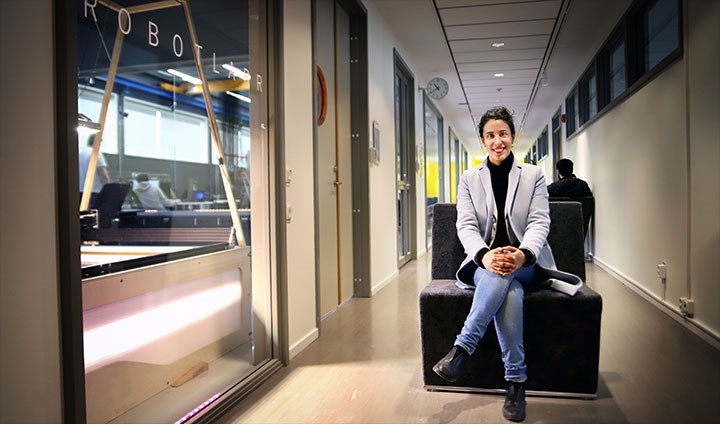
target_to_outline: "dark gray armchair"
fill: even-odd
[[[594,399],[597,390],[602,299],[599,294],[585,284],[573,297],[544,287],[543,277],[539,277],[537,281],[527,286],[524,303],[524,329],[526,360],[528,371],[527,389],[529,394],[543,394]],[[432,280],[420,294],[420,312],[424,383],[426,388],[432,390],[482,391],[499,392],[505,390],[504,370],[495,329],[492,323],[457,381],[450,384],[432,372],[432,366],[450,350],[471,307],[473,291],[460,289],[455,284],[455,274],[465,255],[455,229],[457,214],[455,204],[436,204],[433,213]],[[550,207],[551,225],[548,241],[559,269],[577,275],[585,281],[585,265],[583,251],[583,227],[581,205],[577,202],[551,202]]]

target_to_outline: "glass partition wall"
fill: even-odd
[[[428,97],[424,95],[424,122],[425,162],[426,206],[426,238],[428,247],[432,246],[432,223],[433,214],[432,208],[436,203],[444,201],[443,154],[443,119]]]
[[[459,182],[459,172],[461,164],[460,161],[460,143],[459,139],[451,128],[449,130],[449,160],[450,164],[449,168],[450,178],[450,202],[455,204],[456,200],[457,186]]]
[[[268,267],[269,214],[267,137],[262,136],[266,119],[262,76],[266,58],[260,51],[264,2],[217,0],[189,1],[81,1],[77,1],[78,139],[84,351],[87,421],[92,422],[183,422],[198,406],[210,404],[272,357],[271,294]]]

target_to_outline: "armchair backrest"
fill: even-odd
[[[575,201],[567,202],[554,201],[549,204],[551,223],[548,238],[548,242],[553,252],[557,267],[560,270],[574,274],[585,280],[584,243],[582,212],[581,204]],[[432,249],[432,279],[455,279],[455,274],[465,257],[464,249],[457,235],[456,225],[457,215],[456,204],[438,203],[433,208]]]
[[[551,203],[561,201],[567,202],[568,201],[575,201],[579,202],[582,206],[583,226],[583,234],[586,238],[589,230],[589,224],[594,215],[595,205],[595,200],[593,196],[588,196],[586,197],[550,197],[549,200]]]

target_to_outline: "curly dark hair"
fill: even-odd
[[[483,129],[486,123],[491,120],[502,120],[506,122],[510,129],[512,138],[516,137],[515,136],[515,128],[513,118],[513,114],[504,106],[496,106],[486,111],[484,115],[482,116],[478,125],[478,130],[482,139],[483,135]]]

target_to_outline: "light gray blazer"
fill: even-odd
[[[542,268],[551,278],[559,280],[556,288],[551,280],[551,287],[564,292],[571,291],[573,295],[582,283],[579,277],[568,273],[558,271],[547,238],[550,226],[550,220],[547,188],[544,176],[539,167],[521,162],[514,158],[508,177],[508,190],[505,207],[505,219],[511,243],[531,251],[536,259],[536,265]],[[457,191],[457,233],[467,255],[456,274],[459,286],[465,288],[473,288],[473,274],[476,268],[473,259],[479,250],[490,247],[495,237],[498,211],[495,202],[487,158],[483,163],[464,172],[460,179]],[[562,282],[568,283],[574,288],[562,287]]]

